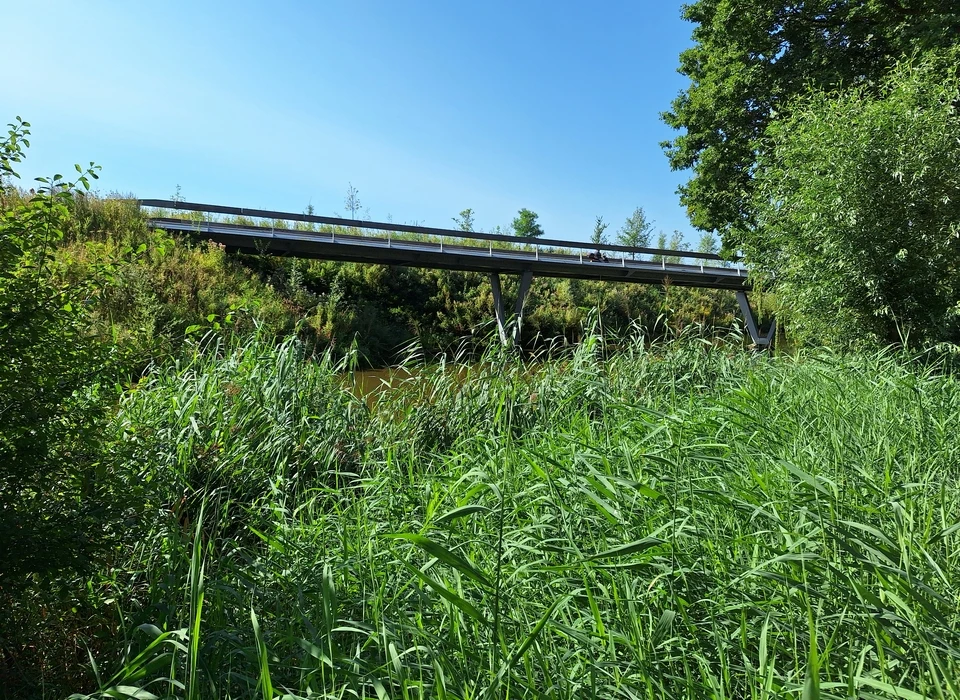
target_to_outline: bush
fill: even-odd
[[[960,80],[956,68],[959,52],[951,55],[904,62],[883,84],[877,96],[870,86],[858,86],[839,93],[814,93],[794,106],[791,118],[777,121],[767,131],[773,145],[757,170],[759,227],[746,237],[745,255],[756,271],[775,276],[780,299],[799,339],[836,345],[913,341],[927,343],[960,339],[960,159]]]
[[[124,504],[102,441],[113,393],[112,377],[117,357],[111,348],[89,333],[88,305],[104,281],[99,275],[92,275],[80,286],[64,282],[57,269],[54,249],[62,239],[76,185],[87,187],[96,170],[91,166],[72,183],[59,176],[41,182],[41,191],[24,196],[4,184],[3,209],[0,213],[0,486],[0,620],[0,687],[12,687],[11,672],[20,678],[15,685],[25,689],[38,680],[32,672],[60,664],[65,649],[76,648],[83,588],[77,589],[77,575],[97,569],[98,559],[120,536],[122,508],[131,505],[130,493],[124,493]],[[17,177],[14,167],[23,157],[30,125],[18,119],[0,146],[0,169],[7,177]]]

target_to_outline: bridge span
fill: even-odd
[[[489,274],[494,297],[494,310],[502,342],[518,337],[525,302],[533,276],[541,276],[734,290],[755,345],[769,348],[776,328],[761,336],[745,293],[750,289],[747,270],[714,254],[684,251],[509,236],[303,214],[143,198],[138,204],[145,208],[193,213],[186,216],[166,216],[167,211],[156,212],[147,220],[150,227],[171,232],[196,235],[223,245],[229,250],[247,253],[324,259],[338,261],[471,271]],[[500,281],[500,274],[519,274],[520,284],[512,318],[507,316]],[[223,216],[235,218],[233,223],[217,220]],[[326,230],[311,230],[319,223]]]

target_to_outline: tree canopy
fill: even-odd
[[[608,242],[605,232],[609,225],[608,223],[604,222],[602,216],[596,216],[594,229],[591,235],[591,242],[598,245],[602,245]]]
[[[511,226],[516,236],[526,238],[531,238],[543,236],[544,232],[538,221],[538,214],[528,209],[524,208],[518,211],[518,217],[513,219]]]
[[[793,106],[790,117],[769,127],[769,146],[759,159],[753,201],[759,233],[744,236],[744,252],[756,271],[773,274],[799,336],[839,346],[865,341],[900,342],[908,338],[927,344],[957,339],[960,322],[960,82],[957,69],[960,52],[952,51],[943,56],[933,54],[922,60],[904,62],[875,90],[865,85],[838,93],[816,92]]]
[[[472,208],[466,208],[460,212],[458,216],[452,218],[455,225],[458,230],[466,232],[473,232],[475,223],[474,216],[474,212]]]
[[[650,233],[653,227],[653,222],[648,219],[642,207],[637,207],[618,232],[616,240],[618,244],[633,247],[648,247],[650,244]]]
[[[802,0],[794,3],[781,0],[698,0],[683,7],[683,17],[697,25],[691,35],[696,45],[681,54],[679,70],[692,84],[676,98],[663,120],[682,133],[663,144],[674,169],[693,169],[691,180],[680,188],[681,199],[697,229],[720,231],[727,248],[739,247],[742,232],[757,225],[753,194],[757,160],[766,150],[762,138],[769,123],[788,115],[793,98],[812,89],[829,90],[843,86],[870,90],[902,57],[957,44],[960,24],[960,5],[954,0]]]

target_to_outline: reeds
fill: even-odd
[[[960,441],[960,387],[951,374],[888,354],[849,356],[818,354],[770,358],[690,337],[652,346],[639,337],[604,360],[603,339],[593,335],[575,351],[534,368],[496,347],[478,362],[406,367],[409,379],[372,399],[355,397],[341,374],[350,367],[306,356],[296,343],[210,343],[177,367],[157,371],[126,396],[115,421],[124,467],[141,475],[146,503],[142,536],[124,554],[124,590],[118,598],[133,634],[113,658],[98,658],[97,697],[554,698],[947,698],[960,696]]]

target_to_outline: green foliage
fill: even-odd
[[[682,133],[664,145],[674,169],[693,169],[693,178],[680,189],[682,203],[687,207],[696,228],[721,231],[726,248],[737,249],[741,234],[756,225],[753,175],[758,155],[766,152],[762,137],[768,125],[788,115],[792,99],[812,88],[828,91],[845,85],[870,90],[902,56],[957,45],[960,8],[954,0],[815,0],[799,3],[776,0],[697,0],[683,7],[683,17],[696,24],[692,36],[695,45],[680,55],[680,72],[691,79],[690,87],[676,98],[663,120]]]
[[[626,221],[617,234],[617,243],[621,245],[633,247],[650,247],[650,233],[653,227],[653,222],[649,221],[642,207],[638,207]]]
[[[344,204],[345,210],[350,219],[356,219],[362,208],[362,205],[358,196],[358,190],[352,186],[352,183],[349,183],[347,193],[345,197]]]
[[[104,418],[96,384],[108,362],[107,349],[85,332],[85,305],[98,292],[94,286],[76,287],[60,282],[55,275],[54,248],[61,239],[75,185],[89,187],[89,179],[97,177],[93,164],[71,182],[59,175],[40,180],[41,189],[25,200],[14,202],[7,192],[3,199],[12,203],[0,213],[0,357],[5,358],[0,365],[0,528],[4,533],[4,545],[0,550],[0,592],[17,591],[29,576],[43,576],[84,566],[98,539],[97,505],[89,500],[98,492],[97,434]],[[0,149],[0,169],[16,178],[14,164],[22,160],[30,125],[18,119]]]
[[[88,329],[110,343],[122,347],[131,372],[139,372],[150,363],[178,355],[185,340],[213,328],[245,333],[259,327],[282,336],[292,332],[314,301],[297,286],[295,262],[279,271],[268,262],[251,259],[249,266],[211,242],[172,237],[164,232],[148,230],[142,213],[132,198],[84,196],[75,196],[64,223],[64,238],[53,251],[58,276],[74,285],[96,284],[97,271],[109,268],[112,284],[101,287],[86,308]]]
[[[688,246],[685,242],[683,233],[675,229],[667,245],[667,249],[678,251],[684,251],[688,250]],[[667,256],[667,262],[677,263],[681,262],[681,258],[678,256]]]
[[[452,219],[455,224],[457,229],[466,232],[470,232],[474,231],[474,212],[472,208],[468,208],[461,211],[458,216]]]
[[[591,235],[591,241],[595,244],[599,245],[607,243],[607,239],[604,233],[610,224],[603,222],[603,216],[597,216],[594,229]]]
[[[771,125],[765,155],[759,160],[754,207],[758,214],[759,231],[744,235],[744,250],[755,271],[772,273],[798,339],[837,345],[866,342],[913,342],[923,344],[960,339],[960,196],[960,112],[960,80],[956,53],[903,63],[877,90],[861,87],[840,93],[815,92],[791,106],[791,117]]]
[[[302,346],[256,341],[207,347],[178,367],[159,371],[123,399],[112,428],[126,466],[148,483],[155,503],[145,536],[125,548],[105,592],[123,612],[124,628],[98,640],[85,697],[132,696],[139,690],[163,697],[428,697],[607,698],[800,697],[818,687],[823,697],[954,697],[959,674],[960,500],[947,485],[959,476],[960,385],[940,368],[917,369],[890,355],[762,357],[688,334],[663,345],[638,335],[613,347],[591,334],[576,351],[535,368],[494,347],[480,364],[407,365],[390,380],[394,388],[358,398],[331,359],[305,360]]]
[[[718,254],[720,250],[720,247],[716,237],[712,232],[704,232],[699,239],[697,247],[697,252],[712,254]]]
[[[92,163],[71,181],[60,175],[39,179],[39,189],[26,194],[4,184],[0,196],[0,480],[0,695],[28,697],[39,695],[43,673],[61,679],[78,677],[76,663],[64,663],[65,654],[75,653],[88,629],[89,607],[82,577],[103,569],[109,557],[132,526],[128,516],[136,512],[136,487],[116,472],[104,436],[125,360],[122,348],[112,347],[90,332],[90,310],[114,283],[109,266],[96,267],[79,284],[69,280],[57,255],[71,220],[70,210],[79,196],[74,187],[88,188],[98,169]],[[30,124],[18,119],[0,146],[0,169],[13,179],[18,176],[13,166],[23,159]]]
[[[668,248],[668,240],[665,232],[661,230],[658,234],[657,242],[655,247],[659,249],[664,250]],[[655,254],[651,256],[651,261],[658,262],[664,261],[664,256],[660,254]]]
[[[542,236],[544,232],[537,220],[539,215],[528,209],[524,208],[519,211],[517,217],[513,219],[511,226],[515,236],[523,238],[533,238]]]

